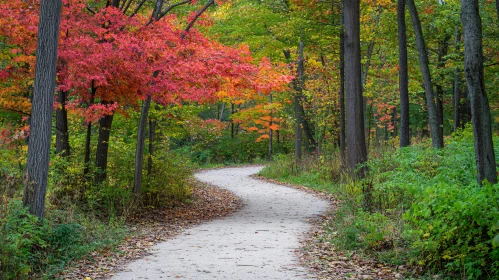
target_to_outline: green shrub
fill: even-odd
[[[187,162],[183,161],[181,157],[177,157],[171,154],[164,154],[162,157],[153,159],[153,168],[151,174],[145,176],[145,180],[143,186],[142,200],[146,206],[163,206],[170,205],[185,201],[186,199],[190,197],[191,189],[189,180],[191,177],[192,172]]]
[[[367,164],[369,172],[365,180],[355,182],[342,174],[340,164],[334,163],[334,152],[322,162],[320,158],[305,158],[301,166],[297,168],[292,155],[277,157],[260,173],[267,177],[310,187],[334,193],[343,201],[333,222],[325,227],[328,236],[337,247],[347,250],[360,250],[367,253],[373,253],[385,261],[398,264],[402,261],[408,261],[433,275],[437,273],[448,279],[466,278],[471,279],[499,279],[499,248],[492,240],[499,240],[499,184],[480,187],[476,181],[476,169],[472,129],[468,126],[447,139],[445,149],[433,149],[428,142],[419,143],[406,148],[382,147],[375,147],[370,152],[370,158]],[[369,199],[370,207],[363,208],[366,198],[362,187],[369,187]],[[499,158],[499,139],[495,138],[496,148],[496,158]],[[322,167],[317,162],[326,163]]]
[[[439,269],[445,269],[448,273],[463,274],[472,279],[488,276],[499,279],[499,248],[494,248],[491,241],[496,236],[496,226],[499,221],[499,185],[493,185],[487,184],[480,188],[473,186],[459,186],[442,183],[435,186],[423,189],[410,209],[404,215],[404,219],[409,223],[410,227],[406,232],[408,238],[413,241],[412,248],[415,261],[430,268]]]
[[[29,214],[27,210],[22,205],[20,200],[14,200],[3,208],[0,214],[0,279],[26,279],[33,271],[33,267],[37,262],[33,252],[37,250],[43,250],[47,247],[47,243],[44,237],[47,236],[49,229],[38,222],[38,218]]]

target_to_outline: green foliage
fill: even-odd
[[[32,253],[33,248],[43,249],[48,246],[43,237],[47,235],[47,228],[39,225],[37,217],[28,214],[27,209],[23,208],[20,201],[14,201],[1,208],[0,217],[0,275],[1,279],[23,279],[28,278],[29,274],[33,271],[33,266],[36,262],[35,257]]]
[[[179,148],[173,150],[173,152],[186,158],[189,158],[191,162],[198,166],[213,164],[223,164],[227,165],[234,164],[255,163],[262,159],[268,159],[268,140],[257,142],[258,135],[251,133],[241,133],[232,138],[229,133],[225,133],[216,141],[208,145],[197,142],[192,142]],[[287,144],[274,143],[273,151],[276,156],[286,153],[290,150]]]
[[[143,190],[142,199],[145,205],[152,206],[168,206],[175,205],[176,203],[185,201],[191,196],[191,191],[189,179],[190,179],[192,172],[189,163],[174,154],[164,154],[159,157],[153,158],[153,168],[150,175],[146,175]],[[168,181],[164,179],[168,177]]]
[[[66,264],[72,260],[80,258],[97,249],[106,247],[111,248],[122,241],[126,232],[120,223],[104,223],[87,215],[76,214],[68,211],[53,211],[42,221],[28,213],[27,209],[23,207],[20,200],[15,199],[0,209],[0,279],[26,279],[39,278],[43,274],[45,278],[50,279],[58,272],[63,269]]]
[[[433,149],[426,142],[402,149],[386,148],[376,148],[370,152],[371,158],[368,163],[369,174],[363,182],[351,182],[347,177],[334,181],[321,179],[331,172],[309,163],[305,160],[304,166],[297,169],[292,157],[278,157],[260,173],[264,176],[288,182],[295,183],[337,194],[344,202],[338,210],[334,222],[326,227],[332,242],[338,247],[347,250],[357,250],[376,255],[382,260],[393,263],[409,262],[433,274],[438,273],[453,279],[459,278],[478,279],[499,279],[499,248],[494,242],[498,242],[499,222],[499,185],[486,184],[479,188],[476,179],[475,163],[472,129],[468,127],[452,135],[454,136],[446,141],[446,148],[439,150]],[[369,186],[369,208],[363,208],[366,198],[361,190]],[[333,169],[340,167],[329,162],[325,164]],[[495,139],[495,143],[499,143],[499,139]]]
[[[499,212],[497,205],[499,198],[499,185],[493,185],[487,184],[480,188],[473,185],[459,186],[447,184],[443,182],[431,187],[423,188],[412,207],[404,215],[404,219],[409,223],[409,228],[406,232],[408,238],[413,241],[412,247],[414,255],[413,260],[431,268],[441,269],[445,268],[448,272],[458,273],[464,270],[469,278],[479,278],[485,275],[492,275],[499,278],[499,248],[493,248],[491,242],[495,235],[495,228],[499,218]]]

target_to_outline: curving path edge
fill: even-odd
[[[230,168],[202,171],[195,175],[198,180],[230,190],[243,199],[244,206],[237,212],[227,217],[205,223],[187,230],[179,236],[154,246],[152,255],[128,264],[123,271],[116,275],[111,279],[191,279],[195,280],[214,279],[250,280],[257,279],[310,279],[314,278],[306,268],[300,266],[296,252],[300,247],[299,237],[312,227],[307,221],[314,216],[327,211],[328,203],[310,194],[291,188],[254,179],[249,176],[259,172],[263,167],[244,167],[240,168]]]

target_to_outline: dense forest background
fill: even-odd
[[[231,1],[95,0],[63,0],[58,7],[45,8],[47,1],[4,0],[0,5],[0,272],[2,279],[28,278],[45,273],[55,275],[73,260],[99,249],[115,246],[125,238],[128,219],[136,213],[190,202],[193,187],[192,172],[199,168],[251,163],[266,164],[262,176],[333,193],[341,202],[333,222],[327,223],[322,237],[345,251],[356,251],[389,264],[411,266],[412,277],[438,274],[449,279],[494,279],[499,277],[499,194],[496,165],[499,124],[499,1],[387,0],[343,1],[293,0],[271,1],[235,0]]]

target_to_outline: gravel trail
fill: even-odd
[[[243,167],[241,168],[229,168],[205,171],[195,174],[198,180],[230,190],[243,199],[244,205],[241,210],[227,217],[202,224],[187,230],[182,234],[166,242],[157,244],[152,255],[128,264],[124,270],[111,279],[190,279],[194,280],[217,279],[245,280],[262,279],[314,279],[307,269],[299,265],[296,250],[300,249],[299,237],[312,227],[306,220],[327,211],[328,203],[310,194],[294,189],[254,179],[249,176],[259,172],[262,167]]]

